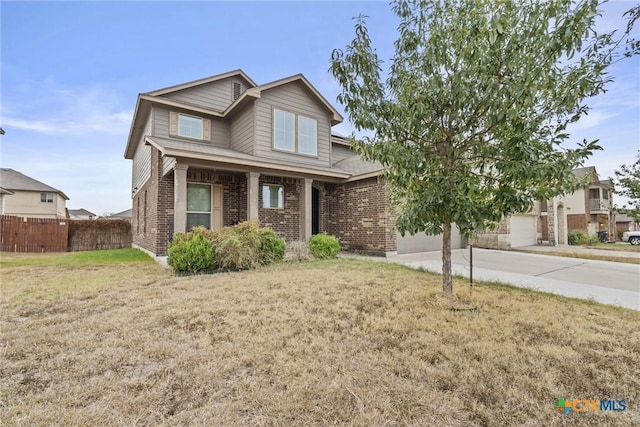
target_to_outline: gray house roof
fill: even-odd
[[[105,218],[110,219],[131,219],[132,217],[132,210],[131,208],[121,212],[115,213]]]
[[[71,215],[76,216],[95,216],[97,215],[83,208],[80,209],[68,209],[68,213]]]
[[[51,192],[60,194],[65,200],[70,200],[62,191],[45,184],[12,169],[2,168],[0,171],[0,184],[3,189],[13,191]]]

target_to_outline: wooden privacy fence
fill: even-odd
[[[127,248],[131,247],[132,242],[131,223],[127,220],[119,219],[113,220],[100,219],[96,220],[69,220],[68,247],[68,251],[80,251],[106,249],[114,249]]]
[[[79,220],[36,218],[27,218],[4,215],[0,215],[0,250],[8,252],[57,252],[128,248],[132,245],[131,223],[127,220]]]
[[[11,252],[63,252],[67,250],[68,234],[68,220],[63,219],[35,218],[27,218],[12,216],[0,215],[0,232],[1,250]]]

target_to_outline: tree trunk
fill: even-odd
[[[451,222],[446,220],[443,226],[443,235],[442,258],[442,269],[443,291],[444,294],[447,299],[451,299],[453,295],[451,265]]]

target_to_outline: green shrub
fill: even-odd
[[[571,245],[584,245],[588,243],[589,242],[589,238],[587,234],[581,231],[570,231],[568,234],[568,244]]]
[[[168,257],[167,261],[170,267],[178,274],[192,274],[212,271],[216,266],[213,244],[205,237],[205,229],[202,227],[196,227],[188,233],[176,233],[173,240],[170,244],[168,250]]]
[[[334,236],[328,235],[325,233],[320,233],[311,237],[308,242],[308,247],[312,255],[317,258],[323,259],[335,257],[340,250],[340,244],[338,239]]]
[[[260,264],[265,265],[281,261],[284,257],[286,245],[285,240],[277,236],[276,233],[269,227],[260,229],[260,241],[259,260]]]
[[[252,247],[243,242],[241,236],[232,233],[217,244],[216,249],[216,254],[218,266],[222,269],[229,270],[240,270],[253,268],[257,266],[257,251]]]

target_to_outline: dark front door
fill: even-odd
[[[312,234],[314,235],[320,233],[320,193],[318,189],[312,187]]]

